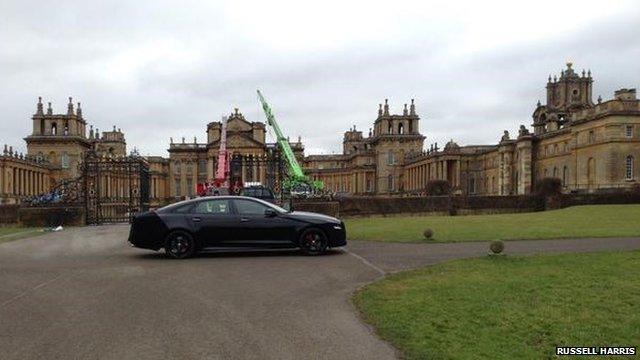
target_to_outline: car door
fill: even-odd
[[[238,216],[232,211],[230,199],[210,199],[199,201],[195,206],[192,212],[192,223],[196,237],[204,247],[211,247],[226,246],[234,241],[234,231],[239,225]]]
[[[287,219],[281,216],[280,212],[274,211],[275,216],[269,216],[265,214],[266,209],[274,210],[273,208],[259,201],[251,199],[233,199],[234,207],[239,217],[240,225],[238,232],[239,241],[245,246],[287,246],[291,245],[291,234],[293,230],[293,224]]]

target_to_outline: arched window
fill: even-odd
[[[404,134],[404,127],[403,123],[399,123],[398,126],[398,134]]]
[[[391,121],[389,121],[388,128],[388,134],[393,134],[393,127]]]
[[[63,132],[64,135],[68,135],[69,133],[69,126],[68,121],[65,121]]]
[[[54,121],[51,125],[51,134],[53,135],[57,135],[57,123],[55,122]]]
[[[626,179],[629,180],[633,180],[634,178],[634,160],[633,156],[630,155],[626,157]]]
[[[554,167],[553,172],[553,177],[556,178],[558,177],[558,172],[557,167]]]
[[[46,120],[42,119],[40,121],[40,134],[44,135],[45,133],[45,121]]]
[[[176,174],[180,174],[181,172],[181,163],[178,161],[177,160],[174,164],[174,173]]]

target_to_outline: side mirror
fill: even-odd
[[[264,213],[267,218],[268,216],[268,218],[277,216],[277,212],[273,209],[269,208],[267,209],[266,209]]]

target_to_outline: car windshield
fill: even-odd
[[[260,199],[255,199],[258,201],[263,204],[272,208],[281,213],[287,213],[291,211],[289,211],[281,207],[276,205]]]

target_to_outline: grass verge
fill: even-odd
[[[606,345],[639,346],[640,336],[640,251],[623,252],[534,256],[530,257],[488,256],[483,258],[450,262],[422,269],[393,275],[360,290],[354,296],[354,302],[361,312],[365,320],[376,328],[379,335],[399,348],[408,359],[532,359],[551,358],[555,356],[555,346],[601,346]]]
[[[0,229],[0,243],[35,236],[43,233],[42,229],[38,228],[29,227],[11,226],[2,226]]]
[[[591,205],[572,207],[558,210],[529,213],[457,216],[414,216],[378,217],[345,219],[349,240],[365,240],[395,242],[426,242],[422,234],[426,228],[431,228],[434,232],[433,242],[451,242],[497,240],[540,239],[594,237],[625,237],[640,236],[640,205]]]

